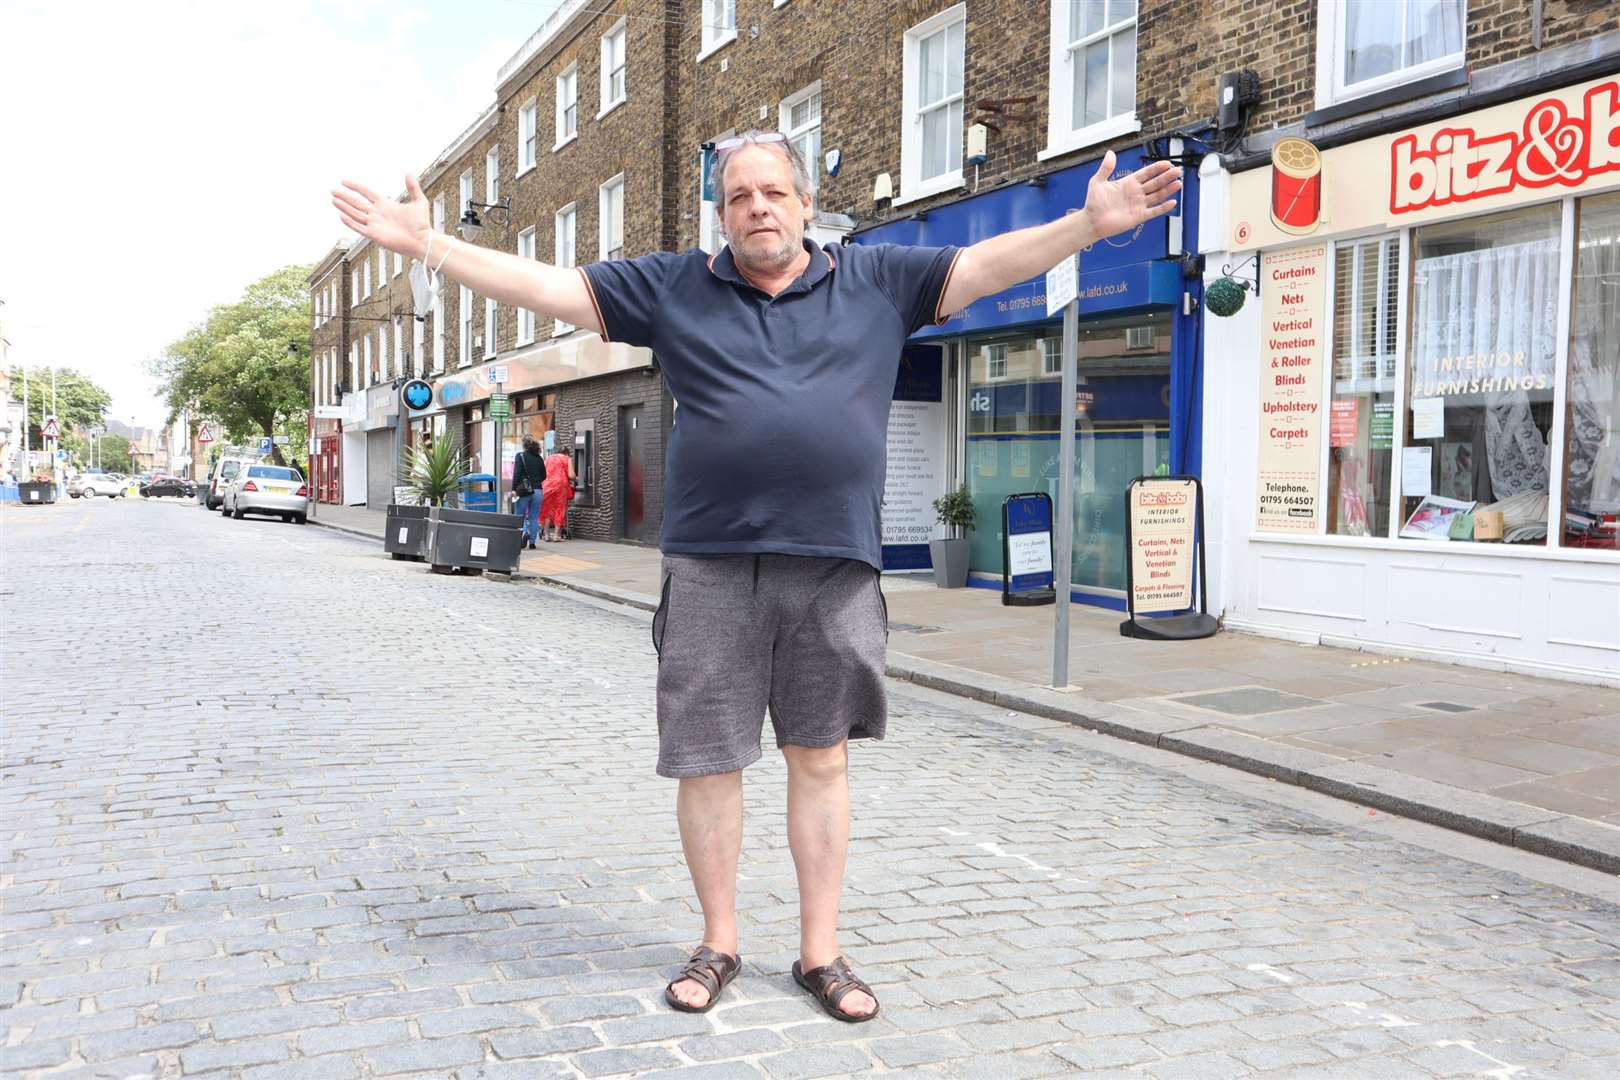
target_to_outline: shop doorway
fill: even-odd
[[[339,435],[321,436],[316,455],[311,464],[318,502],[336,504],[341,502],[340,471],[341,451]]]
[[[619,411],[618,441],[619,475],[619,515],[622,526],[622,536],[626,539],[643,543],[647,542],[644,508],[644,463],[641,424],[643,406],[622,406]]]

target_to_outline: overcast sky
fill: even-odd
[[[542,23],[559,0],[205,0],[0,0],[0,204],[8,211],[0,245],[0,317],[15,365],[76,367],[113,393],[113,416],[151,426],[166,413],[143,366],[219,303],[236,299],[246,285],[284,265],[315,262],[347,235],[329,204],[329,190],[346,175],[391,192],[402,190],[404,172],[421,170],[492,101],[496,71]]]

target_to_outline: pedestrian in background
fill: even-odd
[[[521,517],[525,546],[529,549],[536,549],[536,541],[540,534],[539,515],[542,487],[548,474],[538,441],[527,434],[522,441],[523,449],[514,459],[511,490],[516,499],[516,512]]]
[[[558,446],[545,461],[545,479],[541,489],[543,498],[540,514],[540,522],[546,542],[560,542],[566,523],[568,505],[574,496],[574,483],[576,475],[571,457]]]

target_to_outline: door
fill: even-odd
[[[625,539],[647,543],[644,512],[644,463],[642,433],[640,427],[643,412],[642,405],[620,407],[618,437],[619,481],[619,519],[622,524],[622,534]]]
[[[341,498],[339,467],[340,457],[339,439],[335,436],[321,438],[319,452],[315,464],[317,497],[319,501],[334,504],[339,502]]]

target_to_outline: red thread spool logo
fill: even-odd
[[[1322,157],[1317,148],[1307,140],[1293,137],[1279,139],[1272,151],[1272,184],[1270,218],[1278,230],[1297,235],[1305,235],[1315,231],[1320,221],[1322,187],[1321,183]]]

